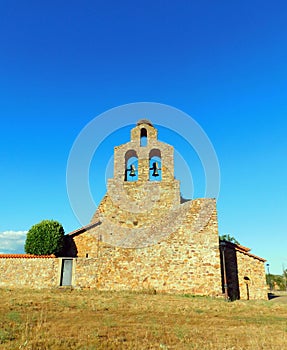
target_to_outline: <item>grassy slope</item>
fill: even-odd
[[[53,350],[78,349],[184,349],[245,349],[284,349],[287,345],[287,305],[265,301],[240,301],[229,303],[222,300],[203,297],[180,296],[174,295],[158,295],[122,292],[108,292],[65,290],[0,290],[0,350],[27,349],[49,349]]]

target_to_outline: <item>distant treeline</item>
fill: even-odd
[[[282,275],[266,274],[266,281],[271,291],[272,290],[287,291],[287,268]]]

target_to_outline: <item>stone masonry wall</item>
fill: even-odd
[[[267,299],[267,291],[265,275],[264,260],[249,253],[249,249],[245,247],[240,246],[230,243],[228,243],[225,250],[226,271],[228,290],[228,294],[231,300],[242,299],[244,300],[249,299]],[[222,283],[223,281],[223,268],[222,270]],[[223,262],[221,258],[221,262],[223,266]]]
[[[160,292],[187,293],[206,295],[221,295],[221,281],[216,209],[214,200],[202,199],[193,201],[192,205],[186,206],[188,210],[184,212],[183,220],[176,230],[172,232],[173,223],[166,222],[166,227],[171,230],[170,234],[166,234],[163,239],[146,247],[138,248],[125,248],[108,244],[99,240],[95,231],[99,230],[99,226],[73,237],[78,253],[78,257],[75,262],[75,275],[74,282],[76,287],[95,287],[101,290],[131,290],[154,289]],[[203,203],[208,206],[209,210],[205,209],[200,217],[198,208],[204,208]],[[213,213],[209,213],[211,207]]]
[[[59,283],[59,259],[55,258],[0,258],[0,287],[7,287],[9,288],[18,287],[48,288],[57,286]]]
[[[264,262],[249,255],[239,251],[237,252],[238,278],[240,293],[240,299],[248,299],[248,293],[249,295],[249,299],[267,299],[267,289],[265,275]]]

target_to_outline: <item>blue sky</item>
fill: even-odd
[[[105,111],[120,105],[143,101],[167,104],[187,113],[200,124],[215,148],[220,165],[221,187],[218,203],[218,213],[220,234],[231,233],[244,245],[251,247],[253,253],[268,259],[271,273],[281,273],[283,263],[287,266],[286,242],[287,187],[286,142],[287,117],[287,5],[285,1],[176,1],[172,2],[154,1],[51,1],[47,2],[2,0],[0,6],[0,111],[1,123],[0,154],[1,163],[0,252],[19,251],[25,232],[34,224],[44,219],[54,219],[63,223],[66,233],[80,226],[70,206],[66,188],[66,169],[69,153],[76,137],[89,121]],[[129,130],[125,128],[109,137],[91,168],[92,189],[95,197],[100,197],[105,193],[102,183],[113,146],[129,141]],[[196,156],[185,153],[181,141],[163,129],[159,133],[161,140],[174,145],[177,150],[186,155],[191,169],[197,161]],[[194,175],[194,194],[200,194],[202,186],[200,169]]]

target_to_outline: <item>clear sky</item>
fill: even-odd
[[[76,137],[86,125],[98,115],[116,106],[142,101],[161,103],[172,106],[186,113],[196,120],[208,136],[217,154],[221,176],[221,187],[218,199],[219,234],[229,233],[237,238],[241,244],[252,248],[252,252],[267,259],[272,273],[281,273],[283,263],[287,267],[286,239],[287,193],[287,167],[286,163],[287,143],[287,4],[285,0],[221,1],[86,1],[38,1],[2,0],[0,4],[0,109],[1,126],[0,151],[1,166],[0,248],[0,252],[21,252],[26,231],[34,224],[44,219],[55,219],[62,223],[66,233],[81,226],[71,208],[66,187],[66,170],[69,154]],[[96,203],[105,192],[104,183],[107,165],[113,152],[113,146],[129,141],[129,128],[125,127],[112,135],[103,143],[91,168],[91,187]],[[173,145],[182,156],[188,157],[182,140],[161,127],[158,138]],[[195,170],[193,195],[201,195],[200,171]],[[195,155],[186,160],[191,168],[196,160]],[[188,195],[189,190],[185,184],[184,194]],[[180,178],[184,187],[186,179]]]

